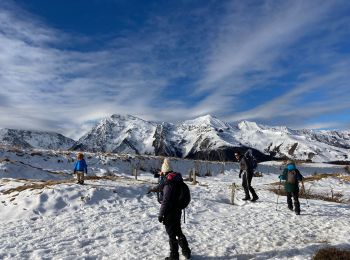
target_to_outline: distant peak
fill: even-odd
[[[260,128],[257,123],[250,121],[244,120],[238,123],[238,128],[242,130],[260,130]]]
[[[129,119],[140,119],[132,115],[126,114],[127,115],[118,114],[114,114],[109,118],[114,119],[124,120]]]
[[[184,124],[193,125],[208,125],[219,128],[223,127],[227,127],[227,124],[216,117],[208,114],[207,115],[201,116],[196,118],[192,120],[188,120],[184,122]]]

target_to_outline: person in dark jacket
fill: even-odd
[[[77,156],[77,162],[75,163],[74,170],[74,174],[78,175],[77,176],[77,183],[82,185],[83,183],[84,185],[84,173],[87,174],[87,166],[86,162],[82,153],[78,153]]]
[[[235,152],[235,157],[239,163],[240,167],[239,178],[242,178],[242,185],[244,189],[245,194],[245,198],[242,199],[244,200],[248,200],[255,201],[259,199],[254,189],[251,185],[251,183],[253,176],[254,172],[253,171],[246,160],[246,158],[238,151],[239,152]],[[252,194],[252,198],[250,197],[250,193]],[[243,179],[242,176],[242,172],[243,174]]]
[[[293,209],[292,196],[294,200],[294,210],[297,215],[300,215],[299,191],[299,183],[300,181],[305,192],[305,190],[303,181],[303,177],[293,161],[288,161],[286,167],[283,171],[283,172],[279,177],[281,181],[285,181],[284,186],[287,196],[287,204],[289,209],[293,211]]]
[[[188,242],[185,236],[182,231],[181,226],[181,208],[177,204],[179,195],[179,186],[183,181],[182,177],[180,173],[174,173],[167,158],[163,162],[161,170],[165,177],[162,187],[163,191],[163,197],[158,217],[159,222],[164,224],[167,233],[169,237],[170,253],[169,257],[164,258],[170,260],[175,260],[179,259],[179,252],[178,254],[179,244],[182,249],[182,253],[188,260],[191,256],[191,251],[189,247]]]

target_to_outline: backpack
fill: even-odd
[[[286,182],[290,184],[296,184],[297,182],[297,172],[294,170],[288,170],[286,178]]]
[[[191,197],[189,188],[187,184],[186,183],[182,181],[181,183],[180,181],[178,188],[179,188],[178,205],[181,209],[185,209],[189,204],[191,200]]]
[[[251,149],[249,149],[245,152],[244,157],[246,159],[247,165],[249,169],[254,171],[257,167],[258,166],[256,158],[253,155],[253,153]]]

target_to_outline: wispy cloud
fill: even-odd
[[[97,120],[115,113],[132,114],[151,120],[178,121],[206,114],[214,114],[229,120],[250,119],[273,123],[284,117],[290,119],[302,112],[302,121],[306,124],[309,117],[348,109],[348,96],[346,91],[349,81],[346,76],[349,66],[349,56],[338,50],[340,44],[349,34],[350,30],[347,26],[349,19],[346,15],[337,20],[332,15],[340,10],[344,2],[292,1],[263,1],[258,4],[249,1],[209,2],[187,9],[179,8],[169,14],[158,13],[153,15],[135,32],[126,31],[90,51],[81,51],[77,48],[70,48],[75,44],[82,45],[94,40],[84,36],[74,35],[52,28],[36,17],[11,2],[0,3],[0,127],[7,127],[37,129],[56,131],[77,138]],[[250,104],[250,96],[275,87],[280,91],[273,98]],[[311,97],[317,90],[325,94],[318,99],[305,102],[305,97]],[[337,96],[328,90],[329,85]]]

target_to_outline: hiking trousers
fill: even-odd
[[[242,180],[242,185],[244,189],[246,198],[250,198],[249,190],[252,195],[253,199],[254,198],[258,197],[254,189],[251,185],[251,182],[253,177],[253,173],[251,172],[244,172]]]
[[[287,192],[287,200],[288,208],[291,210],[293,210],[292,196],[294,200],[294,211],[299,214],[300,212],[300,205],[298,197],[299,197],[299,191],[294,191],[292,192]]]
[[[77,181],[80,182],[84,182],[84,172],[82,171],[76,171],[77,177]]]
[[[170,257],[176,259],[179,257],[178,248],[179,250],[179,244],[182,250],[182,255],[189,255],[191,254],[191,250],[189,248],[188,242],[185,236],[182,231],[181,226],[181,210],[177,210],[179,211],[173,213],[171,216],[167,217],[164,218],[167,219],[164,224],[165,226],[166,231],[169,237],[170,253]]]

